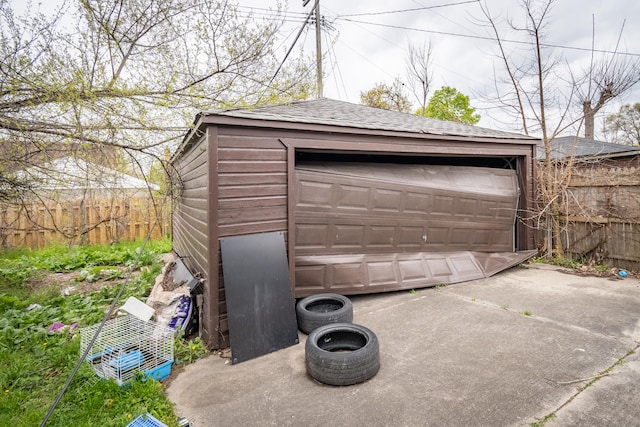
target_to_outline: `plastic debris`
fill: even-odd
[[[65,326],[64,324],[58,321],[55,321],[48,329],[49,332],[57,332],[63,329]]]
[[[57,321],[50,325],[48,329],[48,331],[52,333],[64,331],[67,326],[61,322]],[[68,330],[69,334],[73,334],[75,330],[79,326],[75,323],[69,325]]]
[[[148,413],[147,414],[139,416],[126,426],[128,427],[168,427],[163,423]]]
[[[619,270],[618,275],[618,276],[623,278],[628,276],[628,272],[624,270]]]
[[[143,302],[132,296],[127,299],[127,300],[121,308],[121,310],[126,312],[134,316],[143,321],[149,321],[153,317],[154,313],[154,309],[148,305]]]
[[[184,295],[180,297],[180,298],[168,326],[176,331],[183,332],[189,322],[192,311],[192,299],[188,296]]]
[[[31,304],[26,308],[27,311],[31,311],[36,309],[40,309],[43,307],[39,304],[35,303]]]

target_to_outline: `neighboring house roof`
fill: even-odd
[[[551,141],[551,159],[561,159],[568,158],[572,155],[576,158],[584,159],[597,158],[601,159],[606,158],[640,155],[640,146],[631,146],[611,143],[573,136],[568,136],[564,137],[557,137]],[[545,149],[542,140],[537,145],[537,160],[545,160]]]
[[[500,131],[455,122],[438,120],[417,115],[387,110],[325,98],[315,100],[299,101],[278,105],[259,107],[251,109],[231,109],[210,111],[201,113],[203,117],[211,118],[223,116],[243,119],[249,119],[266,122],[285,122],[315,124],[364,129],[465,137],[532,140],[533,138],[520,134]]]
[[[157,185],[148,183],[142,179],[74,157],[67,156],[19,172],[18,176],[36,184],[37,189],[48,190],[107,189],[145,189],[149,187],[155,190],[159,189]]]

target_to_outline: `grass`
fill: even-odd
[[[74,323],[82,327],[98,323],[117,292],[119,286],[105,286],[95,292],[62,296],[57,288],[43,286],[34,291],[28,284],[34,279],[45,279],[52,272],[81,271],[80,280],[91,281],[91,273],[111,275],[110,279],[122,284],[122,267],[134,267],[135,273],[125,288],[119,304],[129,296],[143,297],[148,294],[162,266],[159,254],[170,251],[170,240],[149,242],[136,265],[135,260],[140,251],[141,242],[68,248],[54,246],[35,251],[23,249],[0,253],[0,354],[0,425],[23,426],[39,425],[70,375],[79,357],[79,332],[66,329],[53,333],[47,329],[55,320],[69,326]],[[165,396],[163,383],[138,379],[120,387],[113,381],[99,380],[87,363],[83,365],[47,422],[47,426],[124,426],[139,415],[149,413],[171,427],[178,424],[171,404]],[[206,348],[200,340],[186,342],[177,337],[174,348],[175,366],[190,363],[206,353]]]
[[[543,256],[539,257],[534,257],[529,260],[530,263],[542,263],[568,268],[577,268],[581,265],[583,265],[582,261],[564,257],[554,257],[549,259]]]

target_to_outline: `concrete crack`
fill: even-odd
[[[534,422],[529,424],[530,427],[542,427],[548,422],[556,418],[556,414],[570,403],[584,391],[602,378],[611,374],[614,369],[625,362],[628,357],[636,353],[640,348],[640,343],[636,342],[636,346],[626,352],[626,354],[613,363],[611,366],[600,372],[596,376],[566,383],[568,384],[578,382],[588,381],[584,386],[578,387],[576,392],[572,395],[556,409],[550,413]]]

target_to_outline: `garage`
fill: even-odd
[[[232,236],[279,232],[284,235],[291,290],[296,298],[327,292],[349,295],[413,289],[487,277],[526,259],[534,253],[531,211],[535,174],[534,164],[536,140],[522,135],[437,120],[328,99],[322,99],[265,107],[204,112],[197,116],[194,126],[170,161],[180,177],[181,192],[173,215],[173,250],[202,284],[200,335],[212,349],[228,346],[228,317],[219,241]]]

